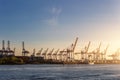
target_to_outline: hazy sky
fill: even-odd
[[[110,50],[113,51],[118,50],[116,49],[120,47],[120,1],[118,0],[0,0],[0,40],[10,40],[12,45],[10,46],[15,47],[21,49],[21,41],[25,41],[26,45],[26,49],[31,50],[35,48],[38,50],[42,47],[46,49],[47,47],[51,49],[54,48],[59,48],[63,49],[64,48],[69,47],[70,44],[73,43],[76,37],[80,37],[77,46],[77,51],[80,51],[84,46],[88,44],[88,41],[91,41],[92,43],[90,48],[94,49],[98,47],[99,43],[102,42],[102,48],[105,48],[109,43],[110,45]]]

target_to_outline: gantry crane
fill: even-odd
[[[67,58],[69,60],[74,60],[74,53],[78,39],[78,37],[76,37],[76,39],[74,43],[75,44],[71,44],[70,48],[65,49],[62,51],[60,51],[60,56],[62,53],[62,56]]]
[[[38,53],[35,54],[39,56],[40,54],[40,57],[43,49],[44,48],[41,48]]]
[[[78,37],[77,36],[75,41],[74,44],[71,44],[70,49],[68,49],[66,50],[67,54],[64,54],[69,58],[67,59],[74,60],[74,57],[75,53],[74,52],[78,41]]]
[[[57,54],[59,51],[59,49],[57,50],[53,53],[53,55],[52,59],[57,60],[57,58],[58,54]]]
[[[114,54],[108,56],[111,57],[112,57],[113,61],[119,60],[120,52],[120,48],[118,49],[117,50]]]
[[[103,53],[102,54],[102,60],[106,60],[106,55],[109,45],[110,44],[108,44],[105,49]]]
[[[2,55],[6,54],[5,53],[5,43],[3,39],[2,44]]]
[[[46,59],[47,53],[49,49],[48,47],[42,54],[44,57],[44,59]]]
[[[90,40],[87,46],[86,45],[83,51],[81,51],[81,56],[82,60],[84,60],[88,59],[88,51],[91,43]]]
[[[72,56],[73,60],[74,58],[74,52],[78,41],[78,37],[76,37],[75,43],[73,45]]]
[[[14,56],[14,55],[15,51],[14,53],[15,47],[14,50],[11,50],[10,47],[10,41],[8,41],[7,51],[6,49],[6,51],[7,55]]]
[[[35,60],[35,52],[36,54],[35,49],[34,47],[33,52],[31,56],[31,60]]]
[[[89,56],[88,51],[91,43],[90,40],[86,48],[85,49],[85,59],[88,59]]]
[[[2,57],[5,53],[5,49],[4,40],[2,42],[2,49],[0,51],[0,56]]]
[[[35,56],[35,52],[36,54],[35,49],[34,47],[33,52],[33,54],[31,55]]]
[[[0,50],[0,55],[3,56],[14,56],[15,51],[14,53],[14,51],[10,49],[10,41],[8,41],[7,48],[5,50],[5,41],[3,39],[2,44],[2,50]]]
[[[100,49],[101,47],[101,41],[99,45],[99,46],[96,50],[96,52],[94,56],[95,56],[96,60],[99,60],[101,57]]]
[[[54,50],[54,48],[47,54],[48,58],[48,59],[52,59],[52,54]]]
[[[63,50],[59,52],[58,57],[59,55],[59,60],[63,60],[63,53],[66,53],[66,49],[63,49]]]
[[[23,47],[22,52],[22,56],[26,56],[27,53],[28,55],[29,51],[25,50],[24,41],[22,43],[22,49]]]

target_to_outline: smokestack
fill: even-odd
[[[2,44],[2,49],[5,50],[5,43],[3,39]]]

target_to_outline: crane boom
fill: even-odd
[[[74,44],[73,47],[73,52],[74,52],[78,39],[78,38],[77,36]]]
[[[53,48],[50,53],[52,54],[54,50],[54,48]]]
[[[37,55],[41,55],[41,53],[43,49],[42,47],[38,52],[38,53],[35,54]]]
[[[55,53],[57,54],[59,52],[59,48]]]
[[[47,48],[45,52],[45,55],[47,53],[49,48]]]
[[[100,41],[99,47],[97,49],[97,53],[101,52],[100,51],[101,46],[101,42]]]
[[[59,49],[57,49],[53,54],[53,55],[57,55],[57,54],[59,51]]]
[[[109,46],[109,44],[108,44],[104,52],[104,54],[106,54]]]
[[[42,47],[41,50],[39,51],[40,55],[43,49]]]
[[[88,52],[91,42],[89,41],[88,45],[85,52],[86,54]]]

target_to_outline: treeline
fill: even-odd
[[[9,56],[11,57],[4,57],[0,58],[0,64],[8,64],[6,65],[11,64],[24,64],[24,61],[21,59],[14,56]]]

